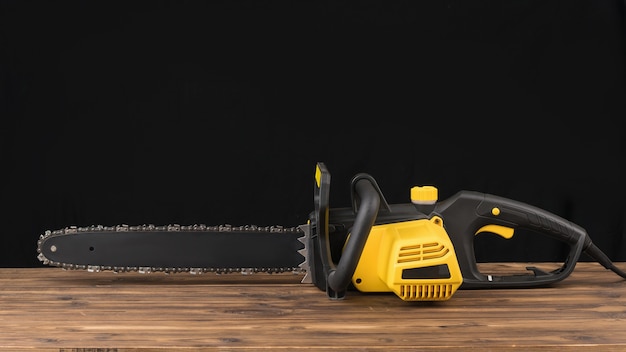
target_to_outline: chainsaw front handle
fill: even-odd
[[[350,284],[364,247],[379,210],[381,200],[377,186],[372,178],[364,174],[355,176],[353,180],[353,189],[359,200],[358,210],[356,212],[356,217],[342,253],[341,258],[334,269],[330,269],[327,276],[328,287],[335,292],[345,292]]]
[[[330,210],[329,199],[331,176],[324,163],[319,162],[316,167],[314,200],[315,208],[310,217],[309,262],[312,281],[319,288],[326,291],[328,298],[337,300],[344,299],[369,235],[378,213],[381,201],[388,207],[376,182],[372,177],[364,173],[356,175],[351,182],[353,201],[353,210],[345,209],[350,213],[349,217],[354,219],[348,233],[348,237],[344,244],[342,253],[337,263],[333,260],[331,247],[329,217]]]

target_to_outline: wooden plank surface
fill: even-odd
[[[70,271],[54,268],[0,268],[0,349],[8,351],[184,351],[293,350],[397,351],[412,350],[432,351],[469,350],[494,351],[566,351],[575,350],[626,351],[626,280],[594,263],[578,263],[570,277],[548,288],[493,290],[459,290],[450,300],[441,302],[406,302],[391,294],[369,294],[350,292],[345,300],[333,301],[312,285],[299,283],[301,276],[286,274],[227,275],[153,274]],[[484,266],[494,271],[507,270],[514,263],[500,263]]]

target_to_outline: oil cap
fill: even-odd
[[[438,199],[438,189],[433,186],[416,186],[411,188],[411,200],[413,204],[430,205],[435,204]]]

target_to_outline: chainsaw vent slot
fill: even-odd
[[[400,285],[399,297],[406,301],[419,301],[446,300],[450,298],[454,292],[453,291],[453,285],[449,284],[427,284],[425,285]]]
[[[444,245],[438,242],[430,242],[432,243],[417,244],[408,246],[404,246],[399,249],[397,263],[403,263],[412,262],[426,260],[440,258],[444,257],[450,250]]]

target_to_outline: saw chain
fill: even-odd
[[[162,272],[167,274],[182,273],[198,274],[207,273],[223,274],[238,273],[244,274],[265,273],[271,274],[282,273],[306,274],[308,269],[308,261],[305,260],[296,267],[209,267],[174,267],[93,265],[66,263],[48,259],[44,253],[43,244],[49,239],[56,236],[76,235],[97,233],[114,234],[140,232],[147,235],[166,232],[176,233],[185,232],[194,232],[199,234],[208,233],[226,233],[270,234],[298,234],[298,240],[305,246],[301,251],[302,256],[306,253],[307,239],[306,233],[297,227],[244,225],[240,226],[233,226],[229,224],[210,226],[203,224],[184,225],[172,224],[159,226],[151,224],[132,226],[122,224],[114,226],[93,225],[84,227],[72,226],[53,231],[47,230],[39,238],[37,246],[38,258],[43,264],[69,270],[86,270],[90,272],[111,271],[118,273],[127,272],[137,272],[141,273]],[[53,245],[48,250],[56,253],[57,248]]]

